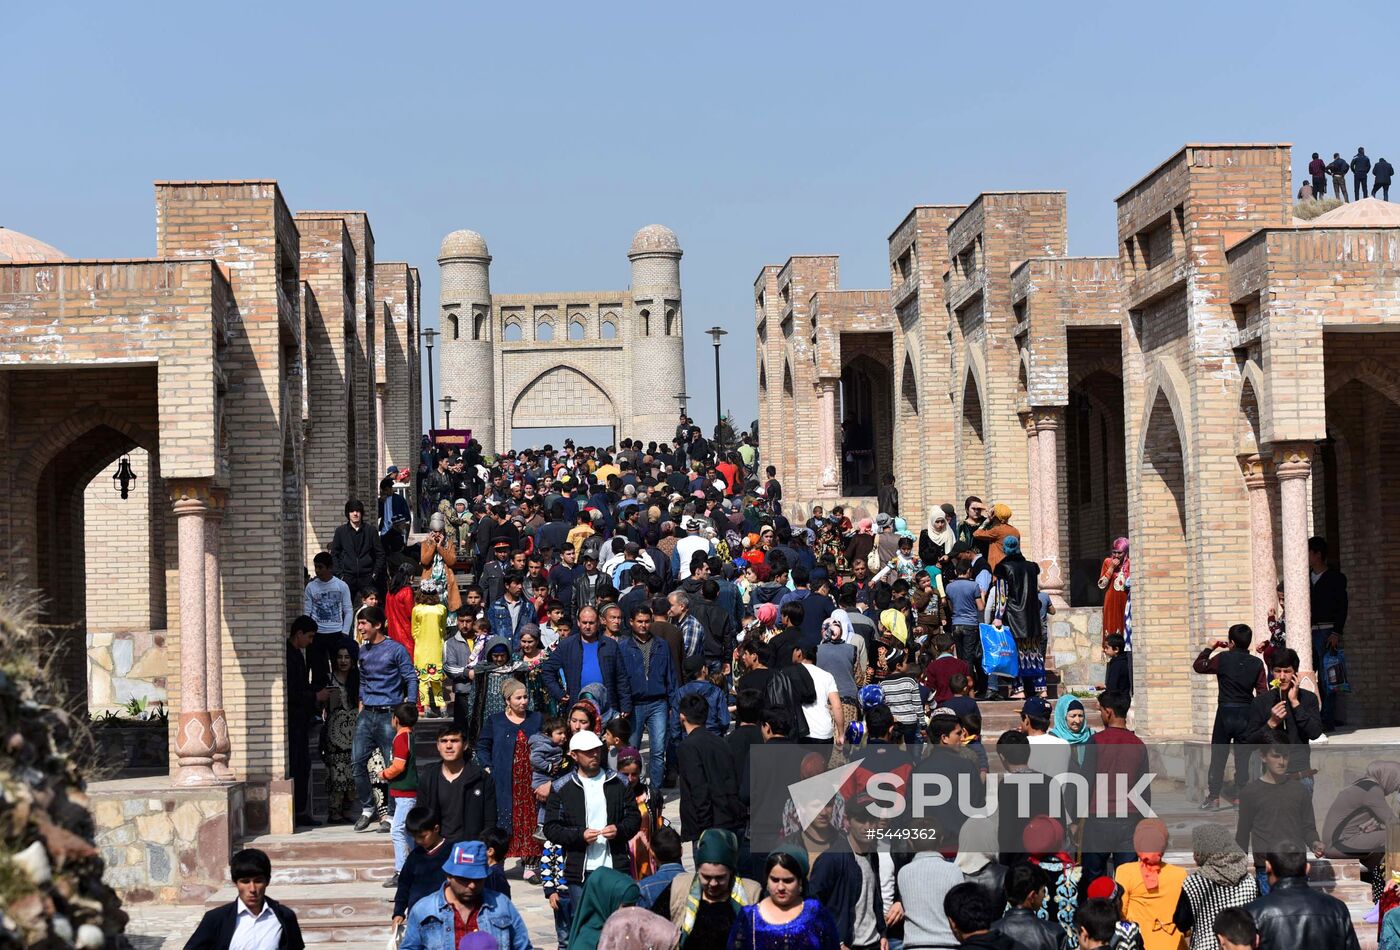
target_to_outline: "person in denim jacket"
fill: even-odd
[[[485,882],[489,872],[485,845],[477,840],[455,843],[443,867],[447,880],[444,886],[416,902],[408,914],[400,950],[456,950],[458,922],[465,924],[474,918],[476,930],[490,935],[499,947],[511,950],[530,950],[531,944],[525,923],[509,899],[498,892],[486,889]]]

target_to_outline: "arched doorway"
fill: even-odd
[[[924,461],[923,435],[919,423],[919,410],[920,406],[917,373],[911,355],[907,352],[900,371],[899,390],[900,396],[897,402],[894,439],[898,446],[894,464],[900,494],[901,510],[913,529],[917,530],[916,518],[922,521],[925,516]]]
[[[842,370],[839,417],[841,421],[842,483],[844,496],[872,496],[876,494],[882,477],[893,470],[891,424],[893,415],[892,382],[889,367],[862,353],[848,361]]]
[[[1176,675],[1189,668],[1193,641],[1189,638],[1189,570],[1185,512],[1186,496],[1186,459],[1178,423],[1166,393],[1159,390],[1153,403],[1145,433],[1138,474],[1141,517],[1132,537],[1132,575],[1137,580],[1150,579],[1150,583],[1134,584],[1131,605],[1132,627],[1142,632],[1133,641],[1135,675],[1140,683],[1155,670]],[[1191,707],[1158,691],[1138,690],[1135,696],[1141,720],[1151,722],[1155,731],[1173,735],[1185,734],[1193,725]]]
[[[966,378],[963,394],[963,408],[961,422],[961,442],[958,460],[960,482],[963,487],[961,495],[984,494],[986,490],[986,468],[983,411],[980,393],[975,375],[969,371]]]
[[[605,390],[583,371],[568,365],[557,365],[542,372],[520,391],[512,406],[510,420],[513,441],[517,429],[580,429],[592,427],[611,429],[615,435],[619,420],[615,403]]]
[[[1115,538],[1128,535],[1127,488],[1121,377],[1105,369],[1095,369],[1071,382],[1063,427],[1062,445],[1065,480],[1062,488],[1067,519],[1070,566],[1069,598],[1072,606],[1101,606],[1104,594],[1096,586],[1102,561],[1107,555]]]

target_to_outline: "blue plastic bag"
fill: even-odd
[[[982,663],[984,671],[988,676],[998,675],[1015,678],[1019,676],[1020,669],[1017,646],[1009,628],[1004,626],[999,629],[990,624],[982,623],[980,627],[980,636],[982,647]]]
[[[1321,678],[1324,689],[1329,693],[1350,692],[1345,658],[1343,650],[1333,649],[1326,652],[1323,658],[1322,665]]]

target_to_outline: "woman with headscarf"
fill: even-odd
[[[1114,541],[1110,555],[1102,562],[1098,587],[1105,592],[1102,610],[1102,635],[1105,640],[1111,634],[1126,634],[1131,572],[1130,574],[1129,542],[1126,537],[1120,537]]]
[[[818,647],[815,663],[833,677],[843,711],[844,721],[848,723],[859,721],[858,688],[864,684],[868,662],[863,638],[855,636],[847,611],[837,608],[822,626],[822,641]]]
[[[1045,692],[1044,661],[1046,638],[1041,622],[1038,584],[1040,567],[1021,553],[1019,535],[1007,535],[1002,538],[1003,556],[993,569],[997,592],[998,608],[1004,623],[1010,629],[1018,647],[1020,675],[1027,697]]]
[[[918,556],[924,565],[934,565],[943,557],[951,554],[953,547],[956,543],[956,534],[950,524],[948,515],[940,508],[936,508],[931,511],[927,527],[921,531],[918,541]]]
[[[1008,505],[998,503],[992,506],[992,512],[981,528],[972,533],[974,540],[987,546],[987,556],[990,569],[994,571],[1006,553],[1004,545],[1005,539],[1009,537],[1021,538],[1019,530],[1010,523],[1012,511]]]
[[[847,543],[844,552],[845,559],[848,565],[853,565],[858,561],[868,561],[868,557],[875,546],[874,523],[871,518],[863,518],[858,522],[855,533]]]
[[[1075,940],[1077,932],[1073,920],[1079,899],[1079,887],[1082,871],[1070,854],[1063,849],[1065,838],[1064,826],[1056,819],[1041,814],[1027,822],[1022,834],[1022,841],[1028,861],[1042,870],[1048,877],[1047,898],[1037,915],[1061,927],[1071,942]]]
[[[521,857],[532,870],[541,855],[541,841],[533,836],[538,823],[538,808],[534,793],[533,772],[529,759],[529,738],[540,731],[542,720],[540,713],[529,711],[529,695],[526,685],[517,679],[508,679],[499,690],[506,702],[506,710],[494,714],[484,723],[477,745],[476,756],[479,763],[490,772],[495,785],[498,817],[497,824],[510,835],[507,856]]]
[[[723,946],[741,909],[756,903],[761,895],[759,883],[738,876],[739,844],[734,832],[712,828],[704,831],[695,844],[694,857],[695,872],[683,872],[675,877],[653,902],[652,912],[668,919],[680,929],[682,947],[706,948]]]
[[[680,945],[681,933],[673,923],[639,907],[624,907],[609,917],[604,926],[597,945],[599,950],[674,950]]]
[[[1400,792],[1400,761],[1379,760],[1371,763],[1363,777],[1340,791],[1329,808],[1323,823],[1323,841],[1329,858],[1355,858],[1371,873],[1373,902],[1378,900],[1385,883],[1382,871],[1385,859],[1388,824],[1395,820],[1396,816],[1388,800],[1390,796]]]
[[[1201,824],[1192,829],[1192,849],[1197,869],[1186,875],[1172,920],[1179,932],[1190,935],[1189,950],[1217,950],[1218,943],[1214,931],[1214,921],[1219,912],[1227,908],[1244,906],[1259,896],[1256,878],[1249,858],[1239,846],[1231,829],[1223,825]]]
[[[622,908],[635,906],[640,894],[637,883],[627,875],[604,865],[588,874],[578,907],[574,909],[568,944],[569,950],[598,950],[603,929],[608,918]]]
[[[760,902],[743,907],[729,934],[726,950],[837,950],[840,944],[835,922],[831,915],[817,900],[805,897],[810,864],[806,852],[788,845],[781,845],[770,853],[764,865],[766,895]]]
[[[1070,744],[1072,752],[1072,763],[1077,766],[1083,765],[1087,745],[1094,732],[1088,724],[1085,707],[1078,698],[1067,694],[1058,699],[1053,711],[1053,720],[1050,734],[1064,740]]]
[[[1165,862],[1163,858],[1168,842],[1168,828],[1161,819],[1153,818],[1140,821],[1134,831],[1133,843],[1137,861],[1119,865],[1115,871],[1115,881],[1123,890],[1122,901],[1123,915],[1126,920],[1137,923],[1143,936],[1145,950],[1183,950],[1185,943],[1184,932],[1177,927],[1173,920],[1187,873],[1185,869]]]

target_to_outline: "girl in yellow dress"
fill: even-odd
[[[415,645],[413,656],[419,679],[419,710],[429,707],[434,718],[439,714],[439,706],[445,703],[443,696],[443,646],[446,634],[447,607],[441,603],[435,582],[425,580],[419,588],[412,613],[411,629]]]

